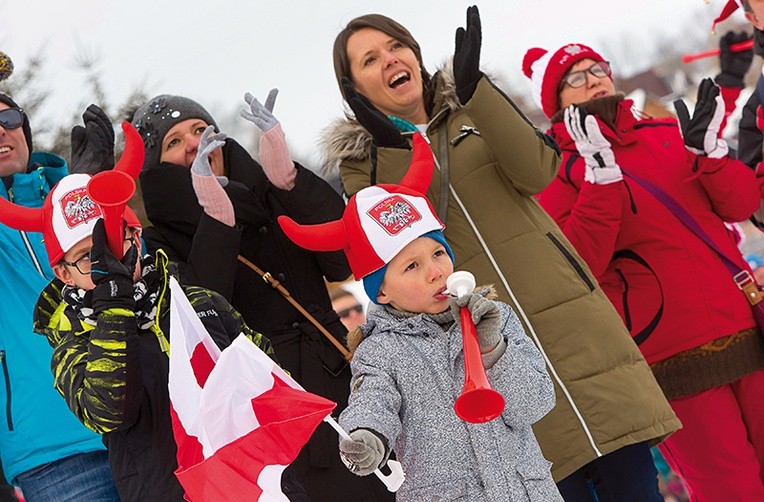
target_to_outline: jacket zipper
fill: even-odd
[[[40,275],[44,278],[49,279],[45,274],[40,263],[38,258],[35,253],[27,234],[25,231],[19,231],[21,238],[33,264]],[[8,189],[9,202],[15,203],[14,196],[12,187]]]
[[[630,333],[632,328],[631,323],[630,314],[628,302],[628,298],[629,286],[625,276],[621,270],[618,268],[614,270],[621,279],[623,284],[622,293],[622,302],[624,313],[624,322]]]
[[[586,284],[590,291],[594,291],[596,289],[594,284],[585,272],[582,266],[561,242],[549,231],[546,235],[555,246],[563,255],[579,276]]]
[[[6,359],[6,350],[0,350],[0,364],[2,365],[2,369],[5,381],[6,393],[7,397],[6,406],[6,415],[8,427],[10,431],[14,430],[11,411],[11,406],[12,402],[11,395],[11,386],[9,374]]]

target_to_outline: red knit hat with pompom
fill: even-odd
[[[605,61],[602,56],[589,47],[582,44],[567,44],[553,53],[538,47],[529,49],[524,56],[522,65],[523,73],[531,80],[533,88],[532,92],[534,100],[543,111],[547,117],[551,118],[559,109],[558,90],[563,77],[574,64],[584,59],[591,59],[596,62]]]

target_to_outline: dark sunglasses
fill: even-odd
[[[352,312],[355,312],[359,314],[363,312],[363,308],[362,305],[358,304],[351,307],[337,311],[338,316],[341,318],[346,318],[350,316]]]
[[[23,122],[23,110],[20,108],[7,108],[9,109],[0,110],[0,125],[5,129],[16,129],[22,126]]]
[[[566,84],[572,88],[578,88],[586,84],[587,80],[587,72],[598,78],[608,77],[612,74],[610,65],[608,61],[600,61],[583,70],[571,72],[562,79],[559,89],[561,91]]]

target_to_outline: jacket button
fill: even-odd
[[[267,226],[264,225],[259,228],[258,231],[260,234],[264,235],[268,233],[268,229]]]
[[[300,323],[298,322],[294,322],[291,327],[294,329],[298,329],[300,325]]]
[[[284,274],[283,273],[279,273],[276,275],[277,279],[281,282],[284,282],[286,278]]]

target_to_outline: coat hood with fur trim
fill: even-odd
[[[321,170],[321,174],[325,177],[337,177],[339,173],[339,165],[344,160],[366,160],[370,155],[372,136],[352,115],[346,113],[346,117],[336,118],[322,131],[319,146],[323,161]],[[431,81],[435,87],[434,103],[432,107],[431,122],[435,122],[440,116],[442,111],[446,109],[452,112],[461,109],[462,105],[457,98],[452,63],[450,58],[441,65]]]

